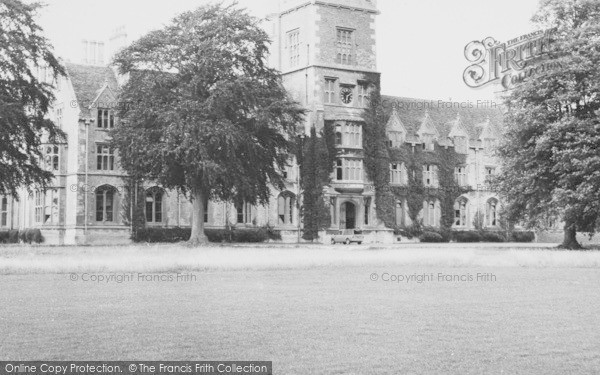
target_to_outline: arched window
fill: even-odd
[[[0,207],[0,226],[5,227],[8,225],[8,200],[6,197],[2,197]]]
[[[465,198],[460,198],[455,201],[454,208],[454,225],[459,227],[463,227],[467,226],[467,208],[468,200]]]
[[[497,209],[498,204],[498,200],[494,198],[492,198],[487,201],[486,210],[486,220],[487,226],[493,227],[498,226]]]
[[[96,190],[96,222],[113,222],[115,217],[115,200],[116,190],[113,186],[107,185],[103,185]]]
[[[295,195],[292,193],[287,191],[280,194],[278,198],[278,217],[280,225],[289,225],[293,224],[294,208],[296,202]]]
[[[151,223],[162,223],[163,219],[163,200],[164,192],[162,188],[156,187],[152,187],[146,191],[146,222]]]

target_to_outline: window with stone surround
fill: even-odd
[[[46,170],[51,171],[59,171],[60,167],[60,163],[59,146],[53,145],[48,145],[43,147],[44,153],[44,158]]]
[[[390,184],[395,185],[406,185],[408,181],[407,169],[404,163],[390,163]]]
[[[335,139],[336,145],[344,147],[357,148],[362,148],[362,125],[357,123],[349,122],[343,123],[337,123],[335,129]]]
[[[236,204],[237,218],[237,223],[240,224],[252,224],[253,220],[253,207],[250,203],[246,202],[239,202]]]
[[[341,181],[363,181],[363,165],[362,160],[356,159],[352,159],[342,158],[337,160],[336,169],[336,180]]]
[[[8,223],[8,198],[6,197],[2,197],[0,207],[0,226],[2,227],[6,227]]]
[[[455,201],[454,208],[454,225],[458,227],[467,227],[467,207],[468,201],[465,197],[461,197]]]
[[[365,108],[369,106],[369,94],[368,85],[365,83],[360,83],[359,81],[358,90],[358,94],[357,98],[358,106],[361,107]]]
[[[455,175],[455,182],[460,186],[466,186],[468,185],[467,176],[467,167],[465,166],[459,166],[455,168],[454,177]]]
[[[289,55],[290,67],[297,67],[300,62],[300,37],[299,39],[300,34],[299,29],[291,31],[287,33],[287,47]]]
[[[102,144],[97,146],[97,170],[111,171],[114,170],[114,164],[115,158],[113,149],[107,145]]]
[[[423,185],[426,187],[438,187],[438,167],[435,165],[424,165],[423,168]]]
[[[337,50],[336,62],[339,64],[350,65],[354,64],[355,59],[354,52],[354,30],[345,28],[337,27],[337,40],[336,44]]]
[[[115,217],[115,195],[116,190],[113,186],[107,185],[103,185],[96,190],[96,222],[113,222]]]
[[[103,108],[97,110],[97,127],[101,129],[110,129],[114,128],[115,120],[113,111],[109,109],[101,109]]]
[[[163,199],[164,193],[163,189],[158,187],[154,187],[146,190],[146,204],[145,208],[146,214],[146,221],[149,223],[163,223]]]
[[[294,207],[296,202],[294,193],[287,191],[280,194],[278,198],[278,217],[280,225],[293,225]]]
[[[334,78],[326,78],[325,80],[324,95],[324,103],[327,104],[335,104],[336,92],[335,88],[336,86],[336,79]]]

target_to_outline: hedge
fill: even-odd
[[[21,242],[29,244],[35,243],[38,244],[43,243],[45,239],[44,238],[41,233],[41,230],[36,228],[37,229],[26,229],[19,231],[18,232],[18,238],[19,238]]]
[[[535,239],[535,233],[531,231],[516,231],[510,232],[507,238],[504,232],[494,231],[456,231],[452,233],[452,241],[464,243],[471,242],[533,242]]]
[[[250,243],[257,243],[264,242],[268,240],[281,240],[281,233],[269,227],[260,227],[262,228],[234,229],[230,230],[224,229],[205,229],[205,234],[210,242],[217,243],[227,242]],[[175,227],[173,228],[143,228],[136,231],[131,239],[135,242],[160,243],[174,243],[188,241],[191,235],[191,228],[183,228]]]
[[[19,243],[19,231],[17,230],[11,230],[7,231],[0,231],[0,243],[5,244],[12,244]]]
[[[518,232],[520,231],[515,231],[510,234],[511,243],[512,242],[533,242],[535,239],[535,233],[531,231],[524,231]]]
[[[437,243],[446,242],[443,237],[439,233],[427,231],[426,231],[422,233],[423,234],[419,237],[420,241],[420,242],[427,243]]]
[[[455,242],[465,243],[480,242],[482,241],[482,235],[477,231],[457,231],[455,232],[454,232],[452,237]]]

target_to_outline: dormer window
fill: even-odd
[[[485,139],[484,140],[484,152],[489,155],[494,153],[495,150],[497,146],[497,140],[492,138],[487,138]]]
[[[388,132],[388,143],[389,147],[396,148],[400,148],[404,142],[404,135],[402,132],[396,131],[392,131]]]
[[[468,146],[467,137],[458,136],[454,138],[455,152],[461,154],[467,154],[468,152]]]
[[[433,151],[434,149],[434,135],[430,134],[423,134],[421,137],[423,141],[422,148],[423,146],[423,150],[428,151]]]

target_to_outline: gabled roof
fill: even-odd
[[[397,108],[394,107],[387,123],[386,128],[387,131],[401,132],[405,134],[406,136],[407,130],[402,122],[398,113]]]
[[[435,125],[430,116],[428,111],[426,110],[418,130],[417,129],[417,134],[418,136],[422,136],[424,134],[435,135],[433,136],[439,137],[439,131],[437,130]]]
[[[433,100],[387,96],[383,95],[381,100],[387,116],[391,116],[395,107],[399,118],[407,131],[406,142],[421,143],[418,135],[425,122],[436,129],[438,141],[442,145],[446,144],[458,116],[460,116],[460,125],[469,139],[469,144],[473,146],[481,144],[480,138],[484,125],[489,117],[489,129],[495,134],[500,134],[503,120],[503,110],[499,103],[494,107],[490,106],[477,106],[475,102],[470,105],[448,105],[452,103]],[[427,121],[423,120],[428,117]]]
[[[450,131],[448,135],[449,138],[460,137],[467,137],[468,139],[468,134],[463,124],[459,113],[457,113],[457,118],[449,123],[450,127]]]
[[[94,102],[99,100],[108,90],[112,93],[112,97],[115,98],[118,91],[118,85],[115,74],[111,68],[107,66],[95,66],[65,63],[67,74],[72,84],[75,95],[80,107],[80,117],[90,117],[90,112],[89,108],[92,107]]]

